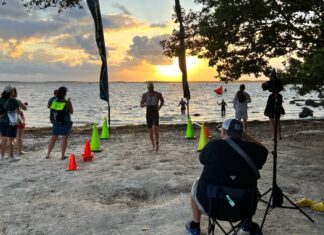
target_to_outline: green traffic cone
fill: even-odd
[[[103,150],[101,149],[99,140],[98,135],[98,130],[96,125],[94,123],[92,133],[91,143],[91,146],[90,147],[92,152],[99,152]]]
[[[109,131],[107,123],[107,120],[105,116],[103,123],[101,135],[101,139],[109,139],[110,137]]]
[[[187,125],[186,134],[185,138],[188,139],[195,139],[193,127],[190,117],[191,116],[188,116]]]
[[[205,128],[205,123],[202,123],[201,128],[199,142],[197,150],[199,152],[204,148],[207,143],[207,140]]]

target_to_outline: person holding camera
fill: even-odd
[[[63,86],[58,89],[56,98],[51,102],[50,107],[50,119],[53,124],[52,132],[52,136],[48,147],[48,151],[45,159],[49,159],[51,152],[54,147],[57,140],[59,136],[62,136],[61,149],[61,160],[68,158],[65,155],[67,144],[68,137],[72,128],[73,123],[71,119],[71,114],[73,114],[73,107],[71,102],[71,98],[66,99],[67,88]]]
[[[248,106],[247,104],[251,102],[251,98],[249,94],[246,92],[245,91],[245,86],[246,85],[242,84],[240,85],[240,89],[236,94],[233,101],[233,105],[235,110],[235,118],[240,121],[243,119],[243,128],[245,132],[247,129],[248,110]]]
[[[257,170],[261,169],[267,159],[268,151],[261,143],[243,131],[242,123],[235,119],[227,119],[222,123],[221,130],[221,139],[217,139],[209,142],[204,148],[200,154],[199,159],[201,163],[204,167],[200,178],[193,184],[191,192],[192,221],[188,222],[185,227],[188,234],[193,235],[200,235],[200,224],[201,214],[210,215],[212,212],[210,206],[210,200],[208,197],[207,192],[208,185],[215,185],[223,187],[246,188],[254,188],[255,210],[257,202],[256,198],[257,190],[257,178],[248,162],[237,151],[230,142],[232,142],[244,151],[249,159],[253,162]],[[252,210],[250,219],[243,228],[246,233],[252,227],[256,230],[248,232],[260,232],[258,225],[252,222],[252,216],[254,212]],[[224,211],[220,211],[217,213],[227,213]]]
[[[281,130],[280,117],[285,114],[285,111],[282,105],[283,101],[283,97],[282,96],[278,91],[273,91],[269,96],[267,102],[264,113],[265,116],[269,117],[270,123],[270,129],[274,139],[275,137],[275,131],[277,127],[277,132],[280,141],[282,139]],[[276,128],[275,125],[275,118],[277,121],[277,126]]]

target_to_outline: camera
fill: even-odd
[[[262,87],[263,91],[269,90],[267,91],[271,92],[281,92],[283,89],[283,84],[281,80],[277,77],[277,74],[275,69],[272,69],[269,76],[270,78],[270,80],[263,83],[262,82]]]

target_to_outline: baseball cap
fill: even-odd
[[[239,121],[235,119],[229,119],[225,120],[222,124],[222,128],[226,130],[227,132],[231,134],[235,134],[237,135],[241,134],[243,129],[242,127],[242,123]]]
[[[4,88],[4,92],[9,93],[11,93],[13,89],[11,86],[7,86]]]
[[[154,88],[154,86],[152,82],[148,82],[147,84],[147,88]]]

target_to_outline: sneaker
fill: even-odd
[[[15,156],[12,157],[8,160],[11,162],[19,161],[21,159],[19,157]]]
[[[200,229],[196,228],[190,228],[191,221],[190,221],[185,225],[186,233],[188,235],[200,235]]]

